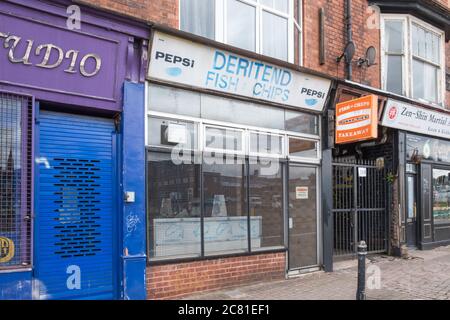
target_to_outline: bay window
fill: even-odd
[[[444,39],[443,32],[409,15],[403,15],[385,14],[382,20],[382,49],[383,57],[382,68],[383,78],[382,76],[383,89],[397,94],[404,95],[417,100],[442,106],[443,102],[444,88],[444,70],[443,43]]]
[[[286,61],[301,64],[301,39],[302,33],[300,20],[301,14],[301,0],[180,0],[180,29],[189,32],[234,46],[251,51]]]

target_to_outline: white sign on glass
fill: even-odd
[[[186,144],[187,142],[187,129],[185,124],[169,123],[168,126],[168,142],[172,143],[181,144]]]

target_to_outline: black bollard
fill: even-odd
[[[356,296],[356,300],[366,300],[365,285],[365,260],[367,253],[367,246],[365,242],[366,241],[361,241],[359,245],[358,246],[358,283]]]

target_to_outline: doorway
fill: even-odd
[[[115,277],[117,273],[115,269],[117,232],[114,193],[114,170],[113,143],[115,131],[113,120],[94,117],[68,114],[46,111],[41,111],[39,126],[39,165],[37,169],[37,220],[35,226],[35,262],[36,298],[41,299],[113,299],[117,297],[117,281]]]
[[[406,179],[406,202],[407,206],[406,207],[407,211],[406,222],[406,241],[408,246],[416,246],[417,240],[417,214],[416,216],[417,200],[416,191],[417,189],[416,176],[412,174],[407,174]]]
[[[288,226],[289,248],[288,263],[290,271],[291,270],[317,266],[318,262],[318,234],[317,215],[317,167],[308,167],[290,163],[288,175],[288,186],[289,192],[288,209],[289,213]]]

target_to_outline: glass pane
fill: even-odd
[[[192,91],[185,90],[151,84],[148,88],[148,105],[147,107],[149,111],[156,111],[180,115],[184,115],[196,117],[200,117],[200,94]]]
[[[418,56],[425,59],[440,64],[440,40],[440,36],[415,24],[413,24],[412,29],[412,39],[413,55]]]
[[[430,60],[438,64],[440,64],[440,37],[436,35],[435,34],[432,38],[432,48]]]
[[[284,130],[284,110],[278,108],[261,105],[230,99],[223,98],[215,96],[201,94],[201,114],[202,118],[240,124],[266,128]],[[255,114],[259,115],[256,118]]]
[[[197,149],[197,135],[198,125],[194,123],[153,117],[149,117],[148,126],[148,145],[154,146],[169,147],[171,148],[175,147],[185,149],[193,150]]]
[[[415,184],[414,182],[415,178],[411,176],[408,176],[407,181],[408,194],[407,195],[408,202],[407,205],[407,212],[408,218],[414,218],[416,214],[415,199]]]
[[[241,151],[243,150],[242,139],[243,132],[237,130],[226,128],[210,127],[206,127],[205,132],[205,147],[208,148],[224,150]]]
[[[283,60],[287,60],[288,56],[288,26],[287,19],[278,16],[267,12],[263,11],[263,32],[262,36],[263,42],[263,54],[279,59]]]
[[[434,102],[438,103],[438,85],[437,81],[439,72],[437,68],[427,63],[414,59],[413,60],[413,97],[417,99],[424,99],[428,101]]]
[[[236,0],[228,0],[227,3],[227,43],[231,45],[251,51],[255,51],[256,37],[255,26],[256,28],[256,11],[255,7],[246,4]]]
[[[318,146],[316,141],[313,141],[296,138],[289,138],[289,155],[291,156],[309,158],[317,158],[318,156]]]
[[[402,70],[403,56],[392,56],[388,55],[386,58],[386,90],[390,92],[396,93],[402,95],[403,93],[403,79]]]
[[[403,53],[403,22],[396,20],[385,20],[385,46],[387,51],[391,53]]]
[[[287,14],[289,10],[288,3],[289,5],[289,0],[260,0],[260,3],[273,9],[275,9]]]
[[[262,248],[280,247],[284,245],[283,228],[284,224],[283,213],[283,188],[282,169],[278,161],[274,162],[270,160],[263,159],[257,162],[255,161],[250,162],[249,171],[249,191],[251,230],[251,247],[253,251]]]
[[[147,162],[147,169],[148,203],[147,207],[149,235],[149,251],[151,259],[166,258],[179,258],[189,256],[199,256],[201,252],[200,221],[201,212],[200,195],[200,165],[194,163],[192,159],[178,165],[171,161],[171,153],[153,153],[149,152]]]
[[[317,225],[316,168],[311,168],[294,166],[290,166],[289,169],[289,258],[289,268],[297,268],[317,265]]]
[[[250,132],[250,152],[254,153],[265,154],[278,155],[282,155],[282,141],[283,141],[281,136],[266,134],[262,133],[258,133]]]
[[[450,223],[450,171],[445,170],[433,169],[433,210],[434,224],[446,224]]]
[[[440,140],[427,137],[418,136],[414,135],[407,135],[407,144],[406,149],[407,155],[407,159],[413,161],[419,161],[423,159],[435,161],[439,161],[441,157],[442,158],[446,158],[445,154],[447,153],[446,150],[450,150],[447,142],[443,142],[441,146]]]
[[[204,200],[204,224],[205,254],[215,254],[229,252],[239,252],[248,251],[248,223],[246,193],[245,164],[243,160],[237,158],[205,157],[203,166]]]
[[[285,115],[285,130],[290,131],[307,134],[318,135],[319,128],[318,117],[315,115],[286,110]]]
[[[180,0],[180,29],[184,31],[192,33],[209,38],[215,40],[215,25],[214,21],[215,13],[215,1],[207,0]]]

